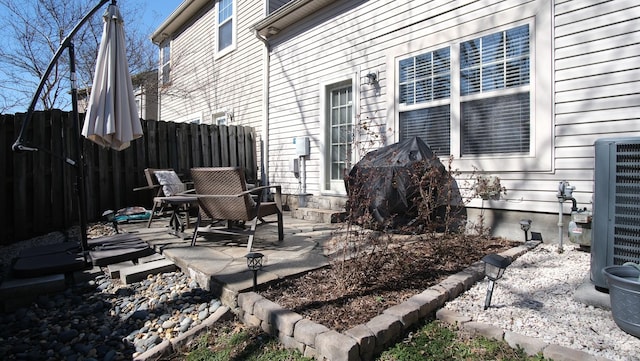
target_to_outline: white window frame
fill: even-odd
[[[232,5],[232,16],[222,23],[219,22],[220,0],[217,0],[215,7],[215,58],[221,57],[235,50],[237,45],[237,5],[236,0],[231,0]],[[219,28],[229,21],[231,21],[232,27],[231,44],[220,50],[219,37]]]
[[[327,158],[329,142],[328,138],[330,134],[326,121],[328,117],[328,108],[329,100],[327,95],[330,90],[341,84],[345,85],[349,82],[352,88],[352,116],[354,135],[351,158],[352,162],[356,160],[357,146],[357,124],[356,117],[359,106],[359,86],[358,72],[340,77],[322,80],[319,88],[320,102],[319,117],[320,123],[320,167],[319,188],[322,195],[346,195],[346,190],[344,187],[344,182],[340,183],[333,183],[336,187],[334,188],[326,186],[332,181],[328,179],[330,173],[329,169],[331,160]]]
[[[233,119],[233,112],[232,110],[224,109],[219,109],[214,111],[211,115],[211,124],[216,125],[230,125]]]
[[[456,168],[469,170],[475,167],[484,171],[499,172],[504,171],[551,172],[553,168],[553,134],[554,114],[553,110],[552,23],[550,2],[539,0],[534,3],[465,23],[455,28],[440,32],[435,32],[415,41],[409,42],[391,49],[387,62],[388,69],[392,69],[387,101],[390,117],[387,125],[393,129],[399,129],[399,113],[410,109],[399,104],[399,61],[405,58],[449,46],[451,50],[451,140],[450,153],[454,157]],[[530,48],[530,79],[529,90],[531,99],[530,114],[530,152],[525,155],[462,155],[462,133],[460,113],[460,79],[459,46],[462,42],[519,26],[529,24],[531,41]],[[396,132],[394,136],[395,141],[399,141],[400,133]],[[488,29],[486,24],[491,24],[495,26]]]
[[[172,43],[171,45],[171,40],[167,40],[160,45],[160,72],[159,70],[160,84],[163,85],[167,85],[171,84],[172,79],[171,78],[171,49]],[[165,53],[167,49],[169,53],[168,57]],[[166,71],[169,74],[165,74],[165,69]]]

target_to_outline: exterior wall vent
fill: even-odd
[[[596,287],[609,288],[601,269],[613,265],[621,265],[627,262],[640,263],[640,138],[600,139],[594,143],[595,153],[594,193],[593,214],[593,236],[591,244],[591,279]]]

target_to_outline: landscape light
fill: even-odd
[[[507,266],[509,266],[511,262],[508,258],[501,256],[497,254],[491,254],[484,256],[482,260],[485,264],[485,274],[489,280],[487,292],[484,309],[486,310],[490,305],[495,282],[502,277]]]
[[[253,291],[255,292],[257,288],[257,274],[258,270],[262,269],[262,262],[264,255],[260,253],[255,252],[251,252],[246,255],[247,261],[247,265],[249,270],[253,271]]]
[[[529,239],[528,238],[528,232],[531,227],[532,221],[533,220],[527,219],[521,219],[519,223],[520,224],[520,228],[524,231],[525,241],[526,243]]]

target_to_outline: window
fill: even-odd
[[[353,91],[351,85],[330,90],[329,99],[328,126],[329,124],[329,148],[330,152],[329,157],[330,164],[329,171],[329,179],[332,181],[342,181],[345,169],[348,169],[351,158],[353,139],[352,119],[353,99]]]
[[[220,53],[232,50],[235,43],[235,39],[234,0],[218,0],[217,17],[217,53],[220,54]]]
[[[530,68],[530,41],[528,24],[511,29],[464,42],[460,46],[460,76],[462,139],[462,155],[507,154],[528,154],[530,147],[530,96],[529,92]]]
[[[166,41],[162,46],[161,51],[161,80],[162,84],[166,84],[170,83],[171,78],[170,77],[171,68],[170,57],[170,41]]]
[[[399,102],[408,110],[400,113],[400,132],[402,140],[416,136],[421,137],[438,155],[446,155],[450,153],[450,98],[451,86],[450,63],[450,48],[445,48],[401,60],[399,64]]]
[[[452,154],[452,137],[460,138],[460,149],[453,152],[462,156],[476,156],[500,154],[514,155],[530,153],[530,127],[531,110],[529,86],[530,76],[530,46],[529,25],[527,24],[458,43],[453,42],[452,46],[398,60],[398,78],[399,126],[401,139],[419,136],[440,156]],[[452,95],[452,73],[459,77],[459,91]],[[461,133],[451,134],[452,125]],[[459,61],[451,62],[452,53]]]

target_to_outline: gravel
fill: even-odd
[[[574,299],[574,293],[579,286],[588,280],[590,268],[590,254],[581,250],[577,246],[565,245],[563,254],[557,252],[557,245],[542,244],[518,258],[507,268],[503,277],[496,282],[490,307],[484,311],[484,305],[487,288],[487,281],[479,282],[462,295],[446,304],[445,308],[470,317],[475,321],[490,324],[523,335],[538,338],[548,343],[568,347],[613,360],[640,361],[640,339],[624,332],[614,322],[611,311],[586,305]]]
[[[221,306],[221,302],[199,286],[197,282],[182,272],[174,272],[151,275],[139,282],[124,284],[107,276],[106,272],[92,280],[78,283],[61,292],[38,296],[33,302],[27,302],[21,307],[10,312],[0,312],[0,360],[96,360],[111,361],[128,360],[154,347],[165,339],[173,339],[201,324]],[[0,276],[8,278],[11,260],[26,248],[61,242],[66,238],[64,234],[55,232],[47,235],[0,248],[0,264],[4,265]],[[89,236],[111,235],[109,228],[99,225],[89,228]]]

